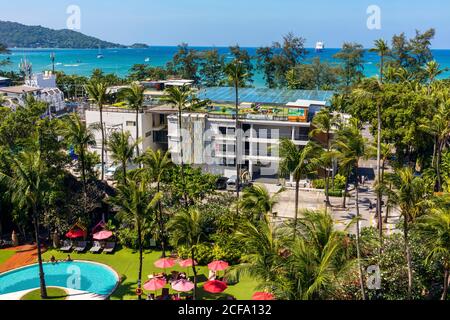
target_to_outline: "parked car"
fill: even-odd
[[[226,177],[219,177],[216,182],[216,189],[219,190],[227,190],[227,184],[228,178]]]
[[[112,181],[110,180],[115,180],[116,170],[117,172],[118,167],[114,166],[113,166],[106,169],[105,176],[106,180]]]
[[[227,190],[230,191],[235,191],[236,189],[236,184],[237,176],[231,176],[227,181]],[[251,182],[245,181],[244,182],[240,180],[239,184],[240,184],[239,190],[242,190],[247,187],[251,187],[253,185]]]

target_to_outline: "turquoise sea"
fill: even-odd
[[[29,60],[33,66],[33,71],[37,72],[51,69],[50,53],[55,53],[56,58],[55,63],[55,68],[68,74],[89,75],[93,69],[98,68],[102,69],[106,73],[114,73],[122,77],[126,75],[132,65],[146,63],[153,66],[163,66],[172,59],[173,55],[177,51],[177,47],[161,46],[157,46],[146,49],[102,49],[101,54],[105,57],[101,59],[96,58],[100,50],[94,49],[12,49],[9,57],[11,65],[2,67],[3,70],[11,70],[18,71],[18,66],[21,60],[25,58]],[[367,76],[372,76],[377,74],[377,66],[379,59],[376,53],[366,52],[365,59],[364,71]],[[306,60],[308,61],[317,56],[321,57],[322,61],[327,61],[334,64],[338,64],[332,57],[340,49],[327,49],[320,53],[316,53],[313,49],[309,49],[309,53]],[[442,68],[446,67],[450,68],[450,50],[433,50],[434,57],[440,64]],[[254,85],[257,87],[264,87],[264,82],[263,77],[261,73],[256,72],[254,79]],[[227,47],[219,47],[219,52],[226,55],[228,60],[232,59]],[[253,57],[256,53],[257,48],[246,48]],[[205,50],[212,49],[212,47],[192,47],[197,50]],[[444,77],[450,77],[450,71],[441,76]]]

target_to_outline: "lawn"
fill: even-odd
[[[139,253],[129,249],[123,249],[115,252],[113,255],[84,253],[83,254],[71,253],[71,258],[77,260],[84,260],[93,261],[105,264],[115,269],[122,279],[120,284],[116,291],[111,295],[111,300],[125,300],[136,299],[135,293],[139,264]],[[213,295],[203,291],[201,288],[203,282],[207,281],[208,269],[204,266],[198,266],[199,293],[199,297],[206,299],[224,299],[231,294],[239,300],[250,300],[258,283],[246,276],[242,276],[238,284],[232,285],[221,295]],[[147,275],[164,271],[156,267],[152,264],[161,257],[161,252],[157,251],[146,251],[144,255],[143,272],[143,282],[147,281]],[[47,262],[53,254],[59,260],[63,260],[67,258],[67,254],[54,250],[49,250],[44,254],[44,258]],[[172,269],[166,269],[167,274],[172,270],[183,271],[189,271],[189,275],[192,276],[192,269],[182,268],[177,266]]]
[[[48,298],[45,300],[65,300],[67,297],[67,293],[65,290],[58,288],[47,287],[47,294]],[[40,289],[38,289],[28,293],[20,299],[23,300],[42,300],[41,296],[40,295]]]
[[[0,265],[7,261],[7,260],[15,254],[15,251],[9,250],[0,250]]]

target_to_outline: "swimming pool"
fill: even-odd
[[[110,295],[114,290],[119,280],[119,278],[115,271],[108,266],[96,263],[81,261],[76,261],[72,262],[60,262],[56,264],[48,263],[44,264],[45,281],[47,286],[60,287],[73,289],[101,295]],[[0,295],[25,290],[39,288],[39,273],[37,264],[0,274]]]

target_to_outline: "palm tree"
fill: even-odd
[[[79,162],[81,166],[81,172],[83,187],[83,191],[86,197],[86,187],[87,181],[86,177],[87,163],[86,156],[89,147],[94,147],[96,144],[95,137],[93,133],[81,120],[77,114],[72,114],[67,117],[64,128],[65,134],[68,144],[73,146],[75,151],[79,157]]]
[[[236,147],[235,146],[236,154],[236,191],[237,203],[239,202],[240,180],[241,175],[240,170],[241,161],[239,151],[241,150],[242,136],[240,128],[239,115],[239,88],[244,80],[247,76],[246,69],[242,63],[242,62],[235,60],[226,66],[224,72],[228,77],[230,82],[233,83],[235,90],[235,129],[236,141],[235,139]],[[236,213],[239,214],[239,206],[236,206]]]
[[[118,216],[117,214],[118,219],[126,223],[133,224],[137,233],[137,239],[139,251],[139,267],[137,284],[139,289],[141,289],[143,257],[143,227],[148,220],[152,220],[156,206],[161,197],[160,193],[155,194],[150,191],[147,184],[136,177],[128,178],[127,183],[121,184],[117,187],[117,194],[108,200],[119,209]],[[142,299],[140,295],[138,299]]]
[[[414,222],[417,218],[423,214],[429,205],[429,199],[428,201],[429,191],[425,181],[421,178],[415,176],[413,171],[409,166],[398,170],[392,175],[390,177],[395,188],[393,201],[398,205],[403,219],[404,252],[407,264],[408,276],[408,298],[411,298],[413,285],[413,276],[412,259],[409,241],[409,234],[410,224]]]
[[[432,61],[430,61],[425,65],[424,70],[429,80],[429,84],[432,85],[438,76],[447,71],[448,71],[448,68],[442,69],[441,70],[439,63],[434,60]]]
[[[139,131],[139,113],[141,112],[144,102],[144,94],[145,88],[138,83],[134,83],[128,88],[122,89],[119,93],[120,99],[124,101],[127,105],[131,109],[135,110],[136,114],[136,141],[140,140]],[[138,158],[140,154],[139,146],[140,145],[136,144],[136,154]]]
[[[421,129],[434,137],[433,165],[436,171],[437,185],[437,191],[440,192],[442,191],[442,180],[441,171],[442,153],[448,142],[450,137],[450,108],[447,107],[447,104],[450,99],[443,96],[437,110],[433,116],[431,120],[424,120],[424,123],[419,126]]]
[[[331,151],[331,133],[332,129],[336,127],[336,120],[333,115],[329,108],[325,108],[318,112],[315,116],[312,123],[315,128],[310,132],[310,136],[313,137],[320,135],[326,135],[327,143],[327,154],[329,155]],[[329,197],[330,175],[329,171],[331,166],[330,161],[331,163],[332,159],[326,159],[329,161],[325,161],[326,178],[325,182],[326,186],[326,205],[329,206],[331,205]]]
[[[200,210],[191,206],[188,210],[183,210],[177,213],[169,222],[168,228],[171,232],[171,240],[175,246],[186,246],[190,251],[190,257],[194,262],[196,258],[196,247],[200,242],[203,235],[202,226],[202,216]],[[193,264],[192,268],[194,276],[194,288],[193,295],[195,301],[197,297],[197,270],[195,264]]]
[[[127,168],[128,164],[133,160],[135,148],[140,142],[138,141],[131,142],[131,136],[130,132],[122,132],[116,131],[111,134],[108,140],[108,148],[111,153],[111,157],[116,165],[120,164],[122,171],[122,183],[125,184],[127,183]]]
[[[389,55],[390,51],[388,44],[384,39],[377,39],[374,44],[374,48],[370,49],[371,52],[377,52],[380,57],[380,64],[379,68],[380,78],[380,83],[383,83],[384,61],[386,56]]]
[[[36,241],[39,270],[40,288],[40,294],[42,299],[47,299],[47,293],[43,266],[40,235],[40,213],[45,203],[45,197],[51,187],[46,177],[47,173],[47,169],[45,163],[41,157],[41,153],[38,149],[37,151],[22,151],[14,157],[10,159],[10,164],[13,174],[9,175],[5,172],[0,172],[0,179],[5,180],[11,191],[13,202],[31,214],[34,227]]]
[[[335,147],[338,152],[338,159],[342,167],[347,168],[353,168],[354,172],[356,176],[355,183],[356,199],[355,197],[356,211],[356,243],[358,266],[360,277],[360,283],[362,296],[365,301],[366,299],[366,294],[364,286],[361,260],[360,239],[360,226],[359,195],[359,163],[366,155],[366,140],[361,134],[358,120],[355,118],[351,118],[349,125],[344,127],[337,132],[336,140],[334,141]]]
[[[433,258],[442,263],[443,269],[443,292],[441,298],[443,301],[447,300],[449,284],[450,284],[450,211],[446,208],[432,209],[431,214],[422,217],[418,219],[417,224],[420,233],[425,244],[429,249],[429,254],[426,259],[426,264],[429,264]]]
[[[156,182],[158,194],[161,190],[161,183],[164,176],[169,170],[173,164],[170,159],[170,152],[163,152],[160,150],[155,151],[149,148],[138,160],[143,166],[143,170],[151,182]],[[166,239],[162,206],[161,201],[158,201],[158,215],[157,217],[162,250],[162,257],[166,257]]]
[[[282,189],[276,194],[272,196],[264,185],[257,184],[245,189],[239,202],[239,205],[243,212],[247,212],[249,213],[258,220],[262,219],[265,215],[269,214],[273,214],[273,210],[274,206],[278,203],[277,199],[277,195],[285,190]]]
[[[101,180],[104,181],[105,163],[105,150],[106,146],[105,131],[103,119],[103,107],[106,103],[107,91],[107,87],[108,87],[106,83],[99,80],[92,79],[85,87],[85,91],[89,94],[90,98],[96,103],[99,109],[100,115],[100,123],[99,128],[101,132],[102,145],[101,150]]]
[[[176,107],[178,111],[178,128],[180,152],[180,156],[181,178],[184,189],[186,188],[186,183],[184,169],[183,137],[182,130],[182,115],[183,111],[187,110],[191,111],[196,109],[204,105],[205,103],[193,97],[193,92],[190,88],[186,86],[180,87],[170,87],[166,89],[166,96],[162,99],[167,103]],[[186,190],[184,190],[184,198],[185,204],[187,208],[188,203]]]
[[[279,170],[281,176],[291,175],[295,181],[295,206],[294,231],[294,239],[296,234],[295,232],[298,218],[299,198],[299,185],[301,178],[313,172],[317,169],[318,165],[317,157],[319,156],[322,151],[321,147],[314,143],[310,142],[304,148],[300,149],[289,139],[282,139],[280,143],[280,154],[281,160]]]

